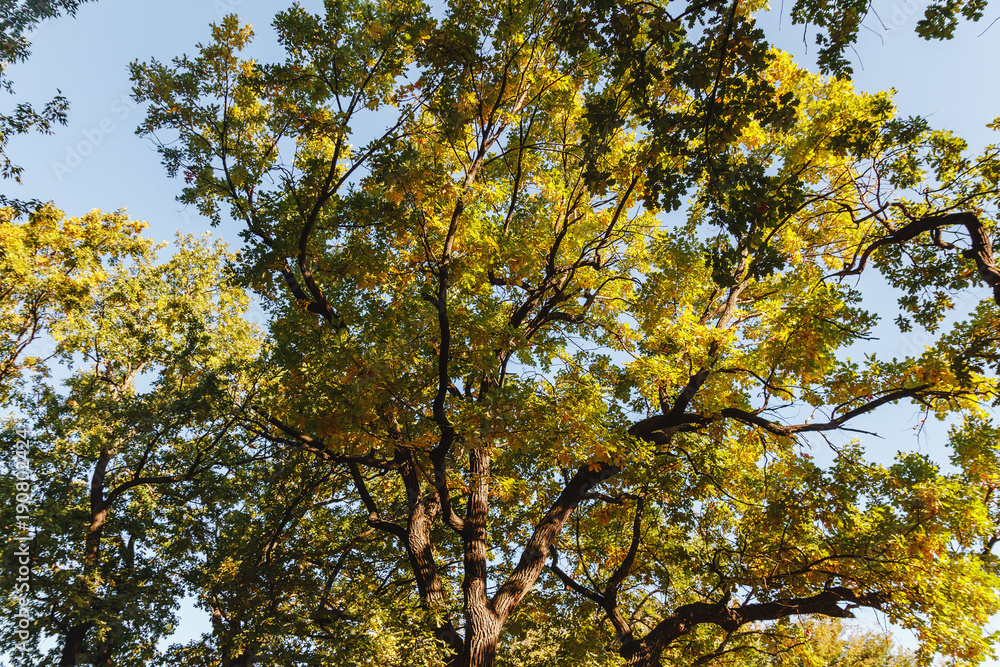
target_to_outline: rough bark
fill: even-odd
[[[488,500],[490,473],[490,454],[484,449],[474,449],[469,453],[470,487],[463,533],[465,575],[463,582],[465,637],[461,660],[461,667],[493,667],[499,635],[503,622],[498,616],[487,591],[488,545]]]
[[[558,534],[572,513],[593,487],[620,471],[617,466],[604,463],[582,467],[573,477],[536,527],[523,552],[517,566],[491,599],[487,596],[487,504],[489,484],[489,457],[485,450],[476,450],[469,455],[472,479],[464,532],[466,574],[464,583],[466,635],[459,667],[492,667],[495,663],[499,634],[514,609],[535,584],[544,567]]]
[[[447,598],[437,565],[434,558],[431,530],[435,519],[441,509],[436,494],[424,495],[415,464],[410,454],[405,452],[405,464],[399,468],[406,492],[409,518],[405,533],[405,549],[417,584],[419,596],[427,609],[442,611],[446,609]],[[445,616],[441,624],[434,628],[435,637],[457,653],[461,646],[461,640],[450,619]]]
[[[572,513],[596,485],[620,472],[620,467],[609,463],[595,463],[579,469],[536,527],[523,552],[516,568],[498,590],[493,600],[498,613],[505,621],[534,584],[544,567],[557,536]]]

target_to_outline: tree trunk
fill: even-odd
[[[252,667],[256,662],[257,655],[255,646],[252,645],[243,651],[230,662],[229,662],[227,667]]]
[[[87,633],[92,626],[92,622],[87,622],[73,625],[66,634],[64,642],[64,647],[61,658],[59,663],[59,667],[75,667],[78,663],[80,655],[83,650],[84,640]]]
[[[624,667],[659,667],[659,660],[658,656],[654,656],[653,652],[644,648],[633,652],[628,652],[623,649],[621,656],[625,658]]]
[[[467,613],[467,624],[465,641],[460,663],[461,667],[494,667],[499,637],[503,624],[489,608],[469,609]]]
[[[107,667],[113,664],[112,661],[112,646],[110,641],[103,641],[96,646],[93,656],[93,665],[96,667]]]
[[[466,629],[461,663],[461,667],[494,667],[499,636],[504,620],[496,612],[487,592],[488,536],[488,498],[490,482],[490,454],[484,449],[476,449],[469,452],[470,470],[472,476],[463,533],[465,570],[463,585]]]
[[[623,663],[624,667],[659,667],[659,661],[654,662],[650,656],[640,653],[638,653],[633,655]]]
[[[107,509],[103,497],[104,482],[110,454],[106,448],[102,450],[91,481],[90,498],[90,523],[85,539],[83,565],[83,576],[86,581],[99,570],[100,560],[100,551],[103,529],[107,514]],[[78,664],[80,654],[83,652],[86,634],[93,625],[92,621],[73,624],[65,636],[63,652],[58,667],[73,667]],[[92,603],[86,589],[86,584],[82,584],[79,592],[88,599],[88,607]]]

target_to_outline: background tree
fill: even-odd
[[[215,466],[230,465],[245,454],[232,405],[241,391],[239,375],[258,347],[251,328],[241,317],[248,301],[242,291],[227,284],[221,266],[228,257],[222,248],[188,238],[168,262],[157,265],[149,242],[133,239],[140,247],[128,265],[88,267],[96,274],[107,268],[107,273],[87,284],[85,306],[50,324],[47,334],[58,339],[57,358],[72,371],[59,385],[42,377],[17,394],[21,414],[31,422],[31,470],[35,477],[32,521],[36,531],[28,546],[32,559],[31,639],[36,651],[43,636],[57,640],[46,656],[12,650],[16,638],[8,618],[2,640],[13,664],[105,665],[148,664],[155,655],[157,641],[171,631],[182,584],[177,575],[178,560],[170,548],[178,529],[166,521],[164,488],[182,496],[191,482]],[[14,590],[15,558],[8,549],[4,579],[7,590]],[[29,236],[40,231],[38,215],[18,230]],[[9,533],[14,533],[14,508],[6,508],[2,520]],[[3,485],[14,494],[13,472],[7,469]],[[48,216],[58,219],[62,214],[47,209]],[[4,435],[13,449],[10,429]],[[73,274],[63,277],[72,286]]]
[[[30,353],[34,344],[51,334],[59,335],[59,328],[94,305],[92,290],[108,279],[111,272],[124,261],[135,261],[150,251],[150,242],[139,235],[145,223],[130,220],[122,213],[105,214],[95,211],[80,218],[68,218],[56,208],[49,206],[35,211],[27,220],[12,209],[0,209],[0,290],[0,306],[3,316],[0,320],[0,399],[6,404],[25,370],[41,368],[59,349],[57,344],[41,357]]]
[[[179,665],[248,665],[263,662],[281,664],[435,665],[439,648],[427,630],[427,620],[411,592],[412,578],[387,541],[343,502],[351,484],[349,476],[325,466],[316,466],[314,456],[300,452],[290,456],[272,449],[254,461],[246,461],[210,482],[200,479],[203,494],[186,505],[176,504],[174,515],[189,538],[177,547],[188,553],[184,577],[211,619],[211,628],[196,640],[172,647],[164,662]]]
[[[917,662],[913,653],[897,648],[888,633],[877,630],[866,630],[846,625],[843,621],[835,619],[827,622],[806,621],[794,629],[800,631],[805,640],[797,646],[795,650],[780,654],[771,660],[773,664],[811,666],[825,665],[829,667],[855,665],[862,667],[881,665],[896,667],[915,667]]]
[[[891,636],[880,628],[868,629],[836,619],[797,619],[787,618],[771,626],[748,626],[729,636],[727,641],[720,645],[706,644],[700,641],[699,633],[694,633],[672,652],[671,658],[676,664],[749,666],[754,665],[777,665],[803,667],[866,666],[915,667],[919,663],[915,654],[896,645]]]

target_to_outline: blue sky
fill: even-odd
[[[27,136],[13,140],[10,152],[25,169],[23,188],[4,182],[4,192],[18,196],[51,199],[72,215],[98,208],[111,211],[126,206],[131,216],[151,222],[151,235],[166,241],[178,230],[198,234],[207,227],[194,211],[185,212],[174,200],[180,184],[167,178],[150,143],[133,135],[143,112],[130,101],[129,61],[154,57],[163,60],[194,50],[194,44],[208,37],[210,23],[233,11],[257,28],[254,54],[263,59],[281,57],[268,26],[273,15],[286,3],[245,0],[100,0],[82,5],[76,19],[64,18],[44,23],[34,34],[32,60],[9,69],[19,98],[42,104],[59,89],[71,100],[70,123],[49,137]],[[880,0],[875,7],[889,31],[871,16],[866,24],[880,35],[864,29],[854,58],[857,86],[868,91],[895,88],[901,113],[928,117],[934,126],[954,130],[978,148],[997,139],[984,126],[1000,113],[1000,23],[977,38],[994,17],[989,15],[981,24],[960,26],[954,41],[926,43],[912,33],[923,7],[917,0]],[[761,22],[776,44],[795,54],[800,63],[809,65],[817,49],[803,45],[801,26],[791,26],[786,9],[779,22],[777,8]],[[309,0],[301,4],[317,11],[323,5],[319,0]]]
[[[8,152],[25,170],[22,187],[6,181],[0,187],[7,196],[52,200],[72,216],[94,209],[113,210],[126,207],[130,216],[150,222],[150,236],[168,242],[176,232],[199,234],[209,229],[207,221],[174,201],[182,183],[168,179],[151,144],[133,133],[144,112],[130,100],[129,61],[156,58],[164,61],[193,49],[196,42],[208,40],[209,24],[234,11],[258,29],[254,55],[264,61],[281,57],[268,27],[273,14],[285,7],[285,3],[248,0],[100,0],[81,6],[77,17],[47,22],[32,34],[33,54],[29,62],[9,69],[19,99],[44,104],[59,88],[71,101],[69,126],[59,128],[53,136],[22,136],[12,141]],[[926,3],[915,0],[876,0],[874,8],[882,20],[870,15],[854,56],[856,86],[869,91],[895,88],[897,105],[903,115],[924,115],[937,128],[949,129],[966,138],[974,150],[999,139],[984,126],[1000,113],[1000,23],[987,30],[1000,11],[994,10],[978,25],[960,25],[954,41],[926,43],[912,33]],[[779,3],[761,23],[775,44],[795,54],[800,64],[811,65],[817,47],[803,43],[801,26],[792,26],[788,17],[789,0],[782,15]],[[207,629],[207,617],[186,605],[182,614],[182,635],[193,636]],[[924,343],[917,334],[898,337],[886,344],[919,351]],[[238,240],[231,228],[213,231],[235,244]],[[321,0],[302,1],[307,9],[320,10]]]

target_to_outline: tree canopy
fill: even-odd
[[[169,175],[184,178],[179,199],[215,223],[240,229],[240,252],[187,237],[165,261],[123,213],[68,218],[52,205],[1,219],[0,393],[28,422],[39,528],[32,539],[32,642],[11,664],[180,665],[571,665],[750,664],[772,655],[779,664],[952,660],[973,665],[993,654],[987,620],[1000,610],[998,428],[992,418],[1000,356],[1000,272],[993,254],[1000,154],[994,145],[972,155],[961,138],[897,111],[890,94],[855,91],[847,57],[868,5],[797,1],[791,16],[816,34],[819,75],[771,46],[754,21],[762,2],[613,4],[604,0],[454,1],[434,7],[410,0],[328,0],[318,15],[294,4],[273,20],[286,59],[268,64],[249,57],[254,30],[228,15],[190,55],[132,63],[134,98],[147,106],[139,134],[154,139]],[[920,637],[917,656],[897,656],[869,636],[852,643],[824,625],[793,625],[794,617],[847,618],[867,607]],[[943,457],[904,449],[891,464],[873,458],[874,418],[904,428],[937,419],[950,427]],[[212,620],[202,637],[159,650],[181,595],[194,596]],[[927,38],[950,38],[957,20],[981,18],[982,2],[931,4],[917,31]],[[884,358],[871,350],[876,326],[930,334],[926,349]],[[268,314],[266,330],[256,330],[241,316],[252,297]],[[48,359],[27,354],[40,335],[57,342]],[[13,591],[16,565],[8,552],[3,585]],[[7,648],[16,643],[11,616],[0,621]],[[0,521],[13,532],[15,508],[3,506]],[[3,436],[10,444],[22,436],[13,420]],[[8,496],[21,489],[8,466]]]

